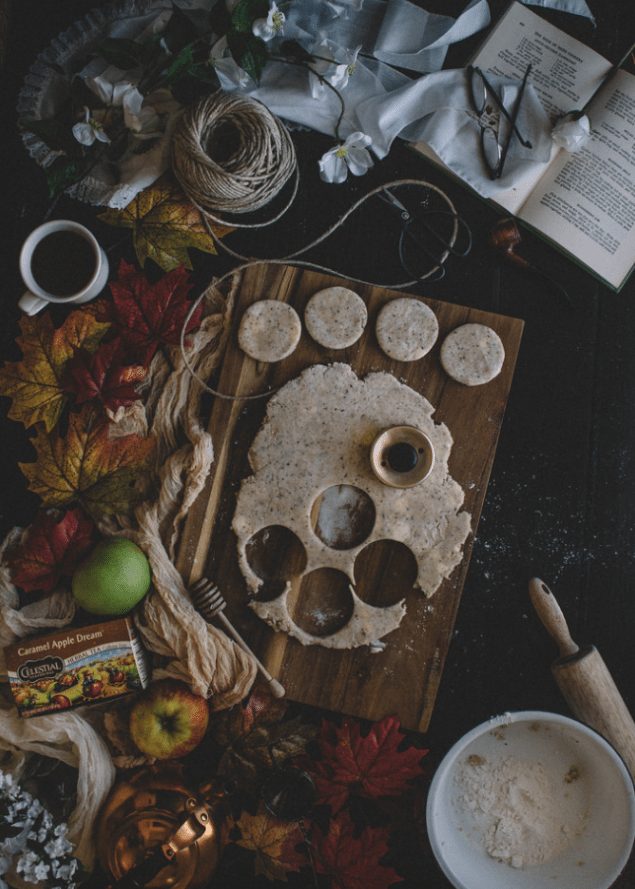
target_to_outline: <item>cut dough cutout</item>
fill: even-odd
[[[278,300],[260,300],[249,306],[245,311],[241,320],[238,333],[238,344],[245,353],[257,361],[274,363],[280,361],[292,354],[298,344],[302,330],[300,318],[293,307]]]
[[[304,320],[308,333],[318,344],[331,349],[343,349],[351,346],[361,337],[367,322],[367,310],[364,302],[359,295],[347,288],[335,285],[315,293],[307,303],[304,314]]]
[[[503,343],[495,331],[485,325],[470,323],[461,326],[452,331],[445,339],[441,348],[441,363],[448,375],[458,382],[468,386],[474,386],[484,384],[495,378],[501,371],[504,363],[505,353]]]
[[[434,345],[438,337],[439,328],[436,316],[430,307],[416,299],[405,297],[392,300],[386,303],[379,313],[376,324],[376,335],[380,347],[387,356],[393,359],[406,362],[415,361],[425,356]]]

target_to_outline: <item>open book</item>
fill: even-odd
[[[521,80],[528,63],[532,63],[531,82],[552,121],[571,110],[584,108],[591,122],[591,138],[574,154],[554,146],[548,164],[536,164],[536,174],[519,187],[497,194],[495,202],[554,243],[613,290],[620,290],[635,265],[635,76],[613,67],[609,61],[518,3],[513,2],[471,62],[487,73]],[[444,165],[425,144],[419,143],[416,148]]]

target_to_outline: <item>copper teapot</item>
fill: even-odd
[[[162,764],[132,772],[116,784],[101,811],[97,829],[98,856],[102,867],[113,879],[113,884],[144,886],[148,889],[200,889],[207,885],[217,866],[219,855],[219,840],[215,809],[220,796],[214,794],[210,787],[194,792],[184,785],[182,767],[174,764]]]

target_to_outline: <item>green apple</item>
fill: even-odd
[[[150,566],[144,553],[136,544],[125,538],[109,538],[96,545],[89,555],[76,569],[72,578],[72,592],[77,603],[89,613],[97,615],[123,615],[136,606],[147,593],[151,582]]]
[[[132,739],[141,752],[161,760],[181,757],[187,755],[200,743],[206,732],[209,718],[209,706],[206,699],[191,692],[187,685],[176,680],[166,679],[155,683],[136,701],[131,710],[130,719],[130,732]]]

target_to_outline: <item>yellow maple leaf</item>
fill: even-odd
[[[0,394],[12,398],[12,404],[8,414],[10,418],[23,423],[27,428],[39,422],[43,423],[47,431],[52,430],[58,421],[66,400],[61,383],[65,364],[73,355],[76,348],[82,347],[90,352],[94,351],[111,324],[97,320],[93,311],[88,308],[72,311],[58,330],[54,328],[48,312],[34,317],[23,316],[20,321],[21,335],[16,340],[23,354],[20,361],[8,363],[0,370]]]
[[[80,502],[89,513],[97,518],[104,514],[125,513],[145,495],[139,484],[144,480],[144,470],[148,469],[155,441],[134,434],[118,438],[110,438],[108,421],[88,407],[78,413],[70,414],[67,434],[62,437],[53,432],[48,434],[40,426],[33,442],[37,454],[35,462],[18,464],[28,481],[30,490],[39,495],[47,506],[61,506],[74,501]]]
[[[295,850],[295,846],[302,842],[302,836],[296,822],[284,822],[271,817],[262,808],[254,815],[244,810],[238,820],[232,822],[231,826],[239,829],[241,837],[233,842],[242,847],[255,853],[255,874],[260,874],[271,880],[286,880],[286,874],[290,871],[299,871],[305,862]]]
[[[182,265],[191,270],[192,264],[188,251],[190,247],[212,254],[217,253],[214,242],[207,229],[200,212],[186,197],[178,185],[164,177],[152,186],[143,190],[122,210],[109,210],[100,215],[99,219],[113,226],[133,229],[133,243],[139,264],[143,267],[148,258],[153,259],[164,271],[170,271]],[[232,229],[213,225],[213,230],[217,237],[222,237]]]

